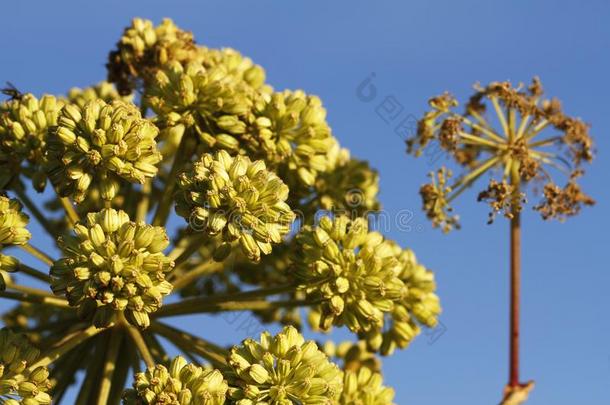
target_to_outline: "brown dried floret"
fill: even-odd
[[[515,187],[505,181],[499,182],[493,179],[491,179],[487,189],[479,193],[478,198],[479,202],[483,201],[488,203],[493,210],[489,213],[488,225],[494,222],[496,214],[502,212],[505,217],[511,219],[513,218],[515,213],[520,212],[525,201],[525,196],[523,192],[515,193]]]
[[[595,204],[595,200],[582,192],[579,185],[572,179],[567,184],[564,189],[551,182],[546,184],[543,191],[544,197],[543,201],[533,209],[539,211],[543,219],[555,218],[564,221],[567,217],[577,215],[580,211],[583,205],[591,206]]]
[[[451,171],[443,167],[437,171],[437,173],[432,172],[428,175],[431,177],[431,182],[420,187],[420,194],[422,198],[423,208],[427,216],[432,222],[434,227],[440,227],[444,232],[448,232],[454,228],[460,229],[457,215],[451,215],[453,210],[450,206],[447,196],[451,191],[451,187],[447,186],[447,181],[452,175]]]
[[[457,147],[458,139],[457,140],[458,134],[462,129],[462,124],[460,119],[454,118],[448,118],[442,122],[439,134],[439,139],[442,147],[449,151],[455,151]]]

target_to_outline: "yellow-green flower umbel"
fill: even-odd
[[[61,196],[70,196],[77,202],[83,201],[90,186],[94,185],[99,187],[102,199],[109,201],[115,196],[120,185],[120,180],[143,184],[147,178],[153,178],[159,169],[155,166],[161,159],[161,155],[157,150],[155,139],[159,131],[150,121],[143,118],[135,105],[121,101],[115,101],[109,104],[98,98],[80,107],[74,104],[68,104],[62,109],[57,126],[50,131],[48,142],[48,168],[52,182]]]
[[[30,369],[40,357],[40,351],[29,342],[26,336],[14,333],[7,329],[0,329],[0,403],[7,405],[45,405],[51,403],[51,397],[47,392],[51,387],[48,377],[49,373],[46,367],[41,366]]]
[[[29,221],[29,217],[21,211],[21,205],[18,200],[8,198],[7,196],[0,194],[0,248],[13,245],[21,245],[26,244],[31,237],[31,233],[26,228]],[[4,290],[6,286],[6,282],[3,277],[1,271],[14,272],[18,270],[19,263],[17,259],[13,257],[4,255],[0,253],[0,291]]]
[[[131,95],[127,96],[120,96],[113,84],[105,81],[103,81],[93,86],[84,88],[73,87],[68,91],[68,99],[70,103],[75,104],[82,108],[89,102],[97,99],[101,99],[107,103],[110,103],[116,100],[122,100],[126,102],[131,102],[133,98]]]
[[[327,153],[336,143],[326,119],[326,111],[318,97],[305,94],[303,91],[283,91],[264,96],[265,103],[257,103],[251,117],[248,131],[252,133],[253,144],[257,147],[255,153],[263,154],[265,160],[280,165],[280,171],[285,171],[295,186],[308,187],[314,184],[317,174],[328,169]]]
[[[322,301],[319,307],[320,317],[318,324],[312,326],[327,330],[333,325],[346,325],[352,332],[361,332],[381,329],[384,324],[384,316],[393,310],[396,302],[406,295],[407,289],[404,283],[398,276],[400,265],[392,249],[392,244],[377,232],[369,232],[366,219],[358,218],[352,221],[347,216],[339,216],[333,219],[324,215],[316,226],[305,226],[296,237],[298,245],[296,265],[297,275],[301,278],[309,298]]]
[[[239,346],[234,347],[228,357],[231,374],[227,374],[230,386],[229,392],[231,400],[238,405],[268,404],[273,405],[328,404],[337,404],[342,388],[342,372],[316,345],[314,341],[306,341],[294,327],[287,326],[276,337],[264,331],[259,342],[248,338]]]
[[[344,378],[344,387],[340,401],[340,405],[394,405],[393,401],[395,393],[393,389],[383,385],[383,378],[380,373],[374,372],[364,366],[358,372],[350,371],[346,371]]]
[[[174,133],[182,133],[187,130],[194,131],[208,151],[221,149],[236,151],[243,147],[240,141],[245,139],[246,125],[244,121],[246,114],[252,109],[255,97],[255,93],[248,83],[231,75],[224,65],[218,65],[205,68],[200,64],[191,63],[185,66],[174,61],[157,72],[145,95],[147,103],[157,115],[158,126]]]
[[[24,94],[0,104],[0,188],[5,188],[14,176],[22,173],[31,178],[34,186],[38,191],[42,190],[46,182],[46,176],[43,169],[44,155],[44,148],[46,141],[48,128],[56,124],[63,102],[50,95],[45,95],[39,99],[31,94]],[[30,164],[29,170],[23,170],[22,165],[25,161]]]
[[[74,229],[75,235],[67,237],[60,242],[66,255],[51,266],[52,288],[56,294],[65,294],[71,306],[76,306],[81,317],[88,318],[92,315],[94,324],[99,327],[108,326],[119,312],[123,312],[129,322],[142,328],[149,326],[149,314],[156,311],[161,305],[163,296],[170,293],[172,286],[165,278],[166,274],[172,270],[174,263],[161,252],[169,245],[169,240],[163,228],[130,221],[129,216],[124,212],[108,208],[96,213],[89,213],[85,222],[77,224]]]
[[[130,26],[126,28],[120,40],[117,44],[117,49],[109,53],[108,70],[108,81],[116,84],[120,95],[127,95],[133,92],[140,82],[150,79],[159,68],[170,61],[186,62],[197,58],[199,53],[194,43],[192,34],[178,28],[171,19],[164,19],[161,24],[155,27],[151,21],[138,18],[134,18]]]
[[[211,369],[206,369],[188,362],[183,358],[179,356],[172,360],[168,368],[162,365],[157,365],[153,368],[149,368],[146,372],[136,373],[132,389],[126,390],[123,396],[123,404],[128,405],[224,405],[228,386],[220,371]]]
[[[243,251],[250,260],[259,261],[261,254],[271,254],[272,243],[279,243],[289,231],[295,215],[285,201],[288,196],[288,188],[277,175],[267,169],[263,161],[252,162],[248,157],[242,156],[231,157],[226,151],[219,151],[215,155],[205,154],[188,171],[181,174],[178,179],[179,193],[176,198],[176,212],[187,219],[193,229],[215,235],[221,233],[223,241],[229,243],[238,240]]]
[[[386,317],[387,326],[382,329],[373,329],[361,334],[370,350],[378,350],[384,355],[391,355],[396,348],[406,348],[416,336],[421,332],[420,325],[430,328],[436,327],[438,323],[438,317],[441,312],[440,300],[435,293],[436,285],[434,278],[434,274],[418,262],[413,251],[401,248],[398,244],[391,242],[391,248],[399,263],[397,276],[407,287],[406,292],[401,299],[395,301],[393,309]]]

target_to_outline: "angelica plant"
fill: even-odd
[[[18,301],[2,318],[5,328],[0,331],[0,403],[29,405],[66,403],[66,392],[74,388],[76,404],[240,404],[335,404],[390,405],[395,391],[383,384],[379,357],[408,346],[423,327],[434,328],[441,310],[433,274],[416,260],[414,253],[368,228],[368,217],[379,209],[377,172],[363,161],[351,157],[332,134],[321,99],[301,91],[276,91],[266,82],[264,69],[233,49],[212,49],[196,44],[191,34],[167,20],[156,26],[150,21],[135,18],[108,56],[108,80],[91,87],[70,89],[66,95],[35,95],[8,88],[0,112],[0,299]],[[246,311],[264,323],[282,326],[280,333],[265,332],[228,347],[215,342],[203,315],[228,311]],[[321,344],[304,338],[303,328],[326,333],[334,327],[345,327],[354,334],[354,342]],[[170,318],[187,314],[200,314],[193,334]],[[57,245],[41,248],[41,235],[31,233],[31,221],[36,221]],[[19,248],[38,265],[26,265],[14,255]]]
[[[458,101],[448,93],[429,99],[430,108],[418,122],[417,133],[407,140],[407,152],[418,157],[431,142],[436,142],[452,159],[461,172],[454,180],[452,170],[444,166],[429,174],[432,180],[420,188],[424,211],[434,226],[448,232],[460,226],[458,218],[450,204],[484,176],[489,175],[489,184],[478,195],[478,201],[487,202],[491,208],[488,222],[492,223],[499,212],[510,220],[510,260],[511,282],[510,340],[509,381],[505,389],[503,404],[516,404],[525,402],[534,382],[522,383],[519,377],[519,306],[521,271],[521,212],[528,199],[526,194],[542,196],[541,200],[533,208],[539,212],[544,220],[553,218],[563,220],[580,212],[582,207],[593,205],[595,201],[583,192],[576,181],[584,172],[584,165],[593,160],[593,143],[589,133],[589,126],[579,118],[570,117],[563,112],[560,101],[556,99],[545,99],[540,79],[534,78],[530,86],[519,85],[514,87],[508,82],[494,82],[486,86],[475,85],[475,92],[466,103],[463,112],[456,112]],[[565,185],[558,185],[554,179],[557,175],[565,177]]]

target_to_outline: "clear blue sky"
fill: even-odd
[[[406,209],[414,212],[412,232],[389,229],[389,236],[414,249],[421,261],[436,271],[447,332],[432,345],[424,335],[410,348],[385,361],[386,380],[397,389],[397,404],[455,404],[488,405],[497,403],[507,375],[507,316],[508,312],[507,223],[501,218],[493,226],[486,226],[486,207],[476,203],[472,193],[457,204],[465,228],[448,236],[430,228],[421,211],[417,191],[431,167],[405,155],[403,142],[375,112],[375,104],[392,95],[404,106],[404,114],[421,115],[429,97],[448,89],[463,99],[475,81],[501,80],[528,81],[534,75],[540,76],[549,94],[561,98],[567,112],[591,123],[599,154],[582,182],[599,204],[564,224],[546,223],[528,209],[524,219],[523,332],[523,377],[536,379],[537,386],[528,405],[608,405],[610,397],[610,308],[608,252],[610,143],[609,138],[610,2],[598,0],[584,2],[562,1],[309,1],[112,1],[12,1],[3,3],[0,30],[0,81],[9,80],[26,91],[61,93],[73,85],[84,86],[104,79],[106,54],[134,15],[159,20],[165,16],[173,18],[181,27],[192,30],[199,42],[209,46],[228,46],[236,48],[266,68],[269,82],[277,89],[299,88],[322,96],[336,137],[357,156],[368,159],[381,173],[381,200],[390,216]],[[223,319],[190,321],[193,329],[213,332],[221,342],[246,337],[244,329]],[[373,71],[378,98],[367,104],[356,97],[356,87]]]

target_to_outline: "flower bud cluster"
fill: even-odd
[[[31,370],[29,367],[36,363],[40,356],[40,351],[29,343],[26,337],[12,332],[3,328],[0,332],[0,403],[8,405],[44,405],[51,404],[51,397],[47,392],[51,387],[49,380],[49,372],[46,367],[39,366]]]
[[[155,139],[159,130],[149,121],[142,118],[138,109],[132,104],[117,100],[109,104],[100,99],[95,99],[81,107],[75,104],[68,104],[61,111],[57,126],[50,131],[47,148],[48,154],[48,170],[51,181],[62,196],[70,196],[77,202],[83,201],[87,194],[89,188],[93,183],[99,187],[102,199],[109,201],[116,195],[120,186],[120,180],[141,184],[148,178],[154,177],[159,169],[155,166],[161,159],[161,155],[157,150]]]
[[[316,404],[337,404],[342,390],[342,373],[317,346],[314,341],[305,341],[304,337],[293,327],[288,326],[275,336],[267,332],[262,333],[259,342],[248,338],[239,346],[234,347],[228,357],[230,371],[227,375],[230,384],[229,395],[234,404],[240,405],[261,404],[279,405]]]
[[[253,162],[246,156],[231,157],[226,151],[218,151],[215,155],[205,154],[195,163],[191,169],[181,174],[178,179],[179,192],[176,198],[176,212],[187,220],[196,231],[202,231],[212,235],[221,234],[225,245],[218,248],[227,249],[226,245],[234,241],[238,241],[243,251],[250,260],[259,261],[261,254],[271,254],[272,243],[278,244],[289,231],[295,215],[285,201],[288,196],[288,188],[277,175],[267,170],[265,163],[261,160]]]
[[[126,28],[121,38],[117,44],[117,49],[110,53],[107,65],[108,71],[108,81],[116,84],[120,95],[128,95],[137,87],[139,79],[146,79],[152,77],[159,67],[170,61],[185,62],[192,59],[196,59],[198,52],[191,33],[180,29],[169,19],[164,19],[161,24],[155,27],[150,20],[135,18],[130,26]]]
[[[204,368],[188,362],[183,358],[179,356],[172,360],[168,368],[162,365],[158,365],[145,371],[136,374],[132,389],[126,390],[123,396],[123,405],[224,405],[228,386],[220,371]]]
[[[170,244],[164,228],[132,222],[124,211],[118,211],[108,208],[96,213],[89,213],[85,222],[77,224],[74,229],[75,235],[67,237],[61,241],[65,256],[54,263],[50,272],[52,279],[51,286],[55,294],[65,294],[71,306],[77,307],[79,314],[86,319],[92,316],[93,322],[97,327],[104,327],[112,323],[118,312],[123,312],[129,322],[145,329],[149,324],[149,314],[156,311],[161,305],[163,297],[171,292],[172,286],[165,278],[166,274],[172,270],[174,263],[161,252]]]
[[[38,99],[31,93],[0,103],[0,188],[6,187],[13,177],[18,174],[27,172],[32,181],[35,188],[40,191],[44,188],[46,181],[45,173],[42,169],[44,161],[44,149],[46,141],[48,128],[56,125],[60,109],[64,105],[62,101],[51,95],[45,95]],[[21,165],[27,161],[32,167],[31,171],[23,171]]]
[[[254,91],[246,81],[237,79],[230,74],[225,65],[216,65],[206,68],[202,64],[192,63],[185,65],[173,61],[157,72],[146,92],[146,101],[157,115],[157,119],[159,126],[169,131],[169,135],[182,134],[186,129],[194,130],[203,144],[210,150],[224,149],[235,152],[241,148],[240,140],[244,136],[246,128],[244,118],[252,108],[254,101]]]
[[[346,325],[352,332],[364,332],[383,328],[385,315],[390,313],[395,307],[395,303],[403,298],[408,291],[404,283],[398,276],[399,264],[391,244],[378,232],[369,232],[366,220],[362,218],[351,220],[345,216],[339,216],[333,219],[324,215],[317,226],[304,226],[297,236],[299,246],[297,250],[296,271],[309,297],[314,300],[320,300],[318,327],[326,331],[333,325]]]
[[[22,211],[21,204],[17,200],[8,198],[7,196],[0,194],[0,249],[6,246],[26,244],[31,237],[31,233],[26,228],[30,218]],[[6,283],[1,272],[13,272],[18,271],[19,266],[19,262],[15,257],[4,255],[0,253],[0,291],[5,289]]]
[[[109,104],[116,100],[121,100],[127,102],[132,102],[133,98],[133,95],[123,96],[120,95],[113,84],[106,81],[102,81],[94,86],[83,88],[74,87],[69,90],[68,95],[68,101],[73,104],[75,104],[82,108],[89,102],[98,99],[102,100]]]

